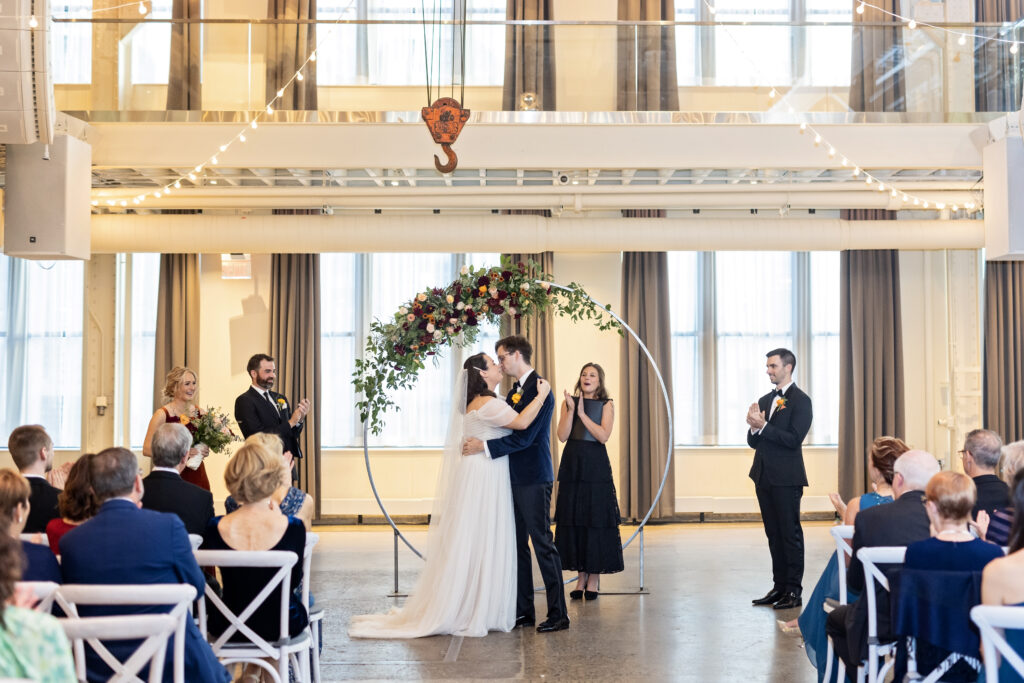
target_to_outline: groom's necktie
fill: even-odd
[[[276,411],[277,409],[277,405],[271,396],[268,390],[264,394],[264,395],[269,403],[273,406]]]

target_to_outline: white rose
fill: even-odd
[[[496,287],[492,286],[491,286],[488,291],[492,298],[497,296],[497,291]]]
[[[426,332],[431,333],[435,331],[435,327],[432,323],[428,323],[426,327]]]
[[[461,301],[456,305],[456,310],[463,310],[465,307],[465,303]]]
[[[469,272],[469,267],[465,265],[460,268],[460,274],[463,275],[467,275]]]
[[[435,330],[433,334],[434,340],[439,339],[443,336],[441,330]]]
[[[449,304],[454,302],[454,296],[450,295],[447,295],[446,298],[447,303],[449,303]]]
[[[513,307],[509,307],[507,310],[508,314],[511,315],[515,315],[516,313],[516,309]]]
[[[402,306],[401,308],[400,306],[399,312],[401,315],[405,315],[408,313],[408,309],[406,307]]]
[[[521,290],[525,291],[529,290],[530,286],[528,282],[525,282],[520,285]]]
[[[450,326],[449,325],[446,329],[448,334],[451,335],[455,334],[454,333],[454,327]]]
[[[454,324],[458,322],[458,319],[454,317],[453,317],[449,319],[449,323]]]

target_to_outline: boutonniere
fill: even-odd
[[[519,392],[517,392],[513,394],[511,398],[513,405],[517,405],[520,401],[522,398],[522,394]]]
[[[287,408],[287,403],[285,399],[281,397],[280,396],[277,400],[277,404],[279,408],[283,410]]]
[[[775,402],[777,412],[783,410],[786,408],[787,401],[788,400],[784,397],[779,396]]]

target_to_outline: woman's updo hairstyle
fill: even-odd
[[[487,361],[487,355],[484,353],[479,353],[472,356],[465,361],[463,367],[467,372],[467,394],[466,403],[467,405],[479,396],[485,396],[496,397],[495,393],[489,389],[486,382],[480,372],[488,370]]]
[[[264,444],[248,440],[229,460],[224,474],[226,486],[234,499],[242,505],[266,499],[285,483],[287,474],[280,452],[275,453]]]
[[[165,386],[163,390],[163,396],[168,400],[173,400],[178,387],[185,374],[191,374],[198,384],[198,377],[194,370],[188,367],[176,366],[166,376]]]

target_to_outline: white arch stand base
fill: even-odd
[[[650,593],[645,587],[644,576],[644,528],[661,498],[670,468],[673,455],[673,424],[671,418],[667,422],[668,434],[666,460],[666,464],[657,493],[650,507],[638,527],[622,546],[623,551],[639,536],[638,589],[634,591],[612,592],[602,592],[603,595],[641,595]],[[363,435],[364,460],[371,488],[377,503],[394,533],[394,586],[388,597],[407,597],[399,588],[399,539],[417,556],[424,560],[422,555],[400,531],[388,512],[377,490],[370,463],[368,443],[369,431],[368,425],[364,422]],[[634,330],[618,315],[588,295],[588,298],[612,317],[631,335],[645,355],[660,387],[667,415],[671,417],[673,413],[666,386],[662,374],[649,350]],[[536,284],[545,285],[566,291],[571,289],[554,283],[537,280]],[[534,588],[535,592],[544,591],[544,586]],[[563,582],[567,585],[577,579],[572,578]]]

